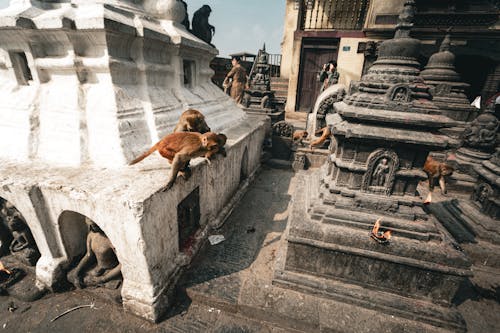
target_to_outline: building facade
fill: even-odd
[[[337,60],[340,76],[339,82],[348,86],[351,81],[359,80],[368,67],[376,60],[378,43],[392,36],[398,15],[404,4],[405,0],[287,0],[282,51],[281,78],[288,78],[287,112],[310,112],[320,91],[320,86],[317,76],[323,64],[331,60]],[[448,0],[438,1],[423,0],[416,2],[418,10],[412,35],[423,43],[419,60],[424,67],[429,57],[438,50],[441,41],[447,31],[451,31],[453,53],[457,54],[456,67],[463,80],[471,85],[468,95],[470,99],[480,95],[486,100],[497,92],[500,73],[500,29],[498,1],[486,0],[470,1],[460,0],[456,1]]]

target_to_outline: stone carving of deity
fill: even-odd
[[[258,67],[257,72],[254,77],[253,82],[253,84],[261,84],[265,83],[265,71],[263,67]]]
[[[397,170],[399,170],[399,159],[397,154],[393,150],[377,149],[369,155],[367,162],[367,169],[363,177],[361,187],[363,191],[379,193],[383,193],[387,195],[391,194],[394,183]]]
[[[68,274],[68,280],[78,288],[103,284],[113,280],[121,280],[121,265],[118,260],[114,248],[108,238],[100,228],[94,222],[89,221],[89,231],[86,242],[87,246],[86,253],[75,269]]]
[[[8,202],[5,202],[1,212],[2,215],[6,221],[9,230],[12,236],[12,240],[9,246],[10,253],[27,265],[34,266],[40,256],[33,237],[29,229],[21,215],[13,205]]]
[[[485,203],[488,198],[489,198],[493,191],[489,184],[484,183],[480,183],[474,190],[474,192],[472,196],[473,201],[475,201],[481,204],[481,205]]]
[[[393,95],[393,101],[400,102],[406,102],[408,99],[408,91],[407,89],[403,87],[398,87],[400,88],[396,88]]]
[[[390,165],[389,167],[387,158],[382,158],[379,162],[375,168],[372,176],[372,180],[371,185],[374,186],[384,186],[386,185],[387,177],[389,171]]]
[[[493,147],[496,143],[497,138],[497,134],[499,127],[500,123],[491,110],[488,110],[479,116],[469,124],[464,132],[463,136],[465,143],[469,146],[477,148],[483,147],[484,148]]]

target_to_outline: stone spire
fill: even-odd
[[[395,38],[409,37],[410,32],[413,25],[413,20],[415,15],[416,9],[415,0],[409,0],[405,1],[403,10],[398,17],[398,22],[396,28]]]

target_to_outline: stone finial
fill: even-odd
[[[144,0],[144,4],[143,4],[145,11],[160,19],[172,21],[179,23],[183,21],[186,15],[186,11],[183,2],[179,0]]]
[[[409,0],[404,3],[403,9],[399,15],[398,19],[398,23],[396,27],[396,31],[395,38],[409,37],[410,30],[413,26],[413,22],[416,10],[415,0]]]
[[[439,52],[441,52],[450,51],[451,41],[450,35],[449,33],[445,35],[445,37],[442,42],[440,46]]]

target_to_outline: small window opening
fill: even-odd
[[[188,252],[194,243],[196,233],[200,227],[200,206],[199,187],[198,187],[178,204],[177,210],[178,220],[178,224],[179,250],[182,252]]]
[[[24,52],[9,52],[9,54],[15,74],[19,85],[29,85],[29,81],[33,80],[31,72],[28,63],[26,55]]]
[[[190,60],[183,60],[183,74],[184,86],[188,88],[189,88],[193,87],[194,79],[194,70],[195,62]]]

